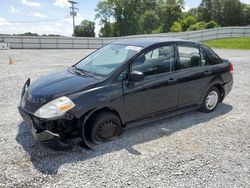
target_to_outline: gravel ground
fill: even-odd
[[[0,52],[0,140],[0,187],[135,187],[250,187],[250,118],[249,114],[250,108],[250,51],[228,50],[216,50],[221,56],[229,58],[235,64],[235,80],[234,89],[216,111],[210,114],[206,114],[196,111],[159,121],[155,123],[147,124],[127,129],[120,139],[96,147],[88,151],[78,147],[69,152],[56,152],[37,144],[33,139],[18,113],[17,108],[20,97],[21,88],[28,77],[34,79],[49,72],[63,68],[72,64],[92,50],[9,50]],[[15,64],[9,64],[9,55]]]

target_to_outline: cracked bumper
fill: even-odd
[[[32,118],[29,113],[28,113],[20,107],[18,107],[19,112],[23,119],[25,123],[30,129],[33,135],[34,139],[38,141],[40,143],[52,149],[57,150],[66,150],[70,148],[70,146],[69,145],[62,142],[59,135],[57,134],[55,134],[47,130],[41,131],[43,132],[38,132],[35,128]]]

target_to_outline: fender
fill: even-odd
[[[111,107],[100,107],[93,109],[88,112],[84,115],[83,116],[82,121],[79,121],[79,125],[77,126],[81,127],[82,131],[82,137],[84,146],[88,149],[92,149],[94,145],[95,144],[92,144],[90,140],[88,140],[87,136],[86,138],[85,129],[86,123],[93,114],[99,111],[104,110],[108,110],[115,113],[119,118],[122,124],[123,124],[123,122],[121,118],[119,113],[114,109]]]
[[[222,78],[218,77],[214,77],[210,82],[206,90],[204,90],[201,96],[201,99],[199,100],[199,104],[202,104],[202,102],[205,96],[210,88],[216,85],[218,85],[222,86],[223,85],[223,81]]]

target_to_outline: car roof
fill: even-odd
[[[190,41],[188,40],[172,38],[167,38],[163,37],[159,38],[155,37],[150,37],[152,38],[135,38],[125,39],[121,39],[112,43],[113,44],[120,44],[133,46],[137,46],[145,48],[150,46],[153,45],[161,43],[170,42],[184,42],[197,44],[197,42]]]

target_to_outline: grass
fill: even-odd
[[[234,49],[250,49],[250,38],[229,38],[227,39],[220,39],[216,40],[204,41],[204,44],[208,45],[209,47],[216,48]]]

